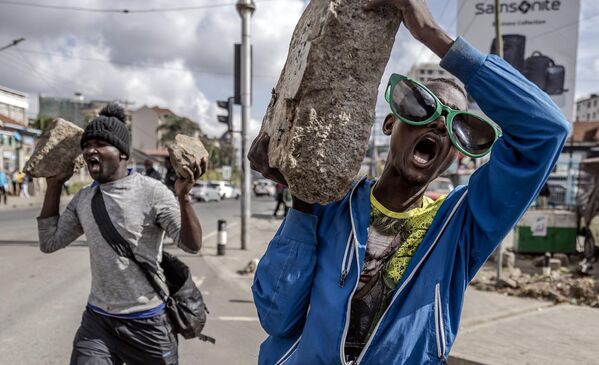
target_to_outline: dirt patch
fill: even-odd
[[[470,285],[477,289],[487,291],[494,291],[512,296],[533,298],[550,301],[557,303],[568,303],[576,305],[582,305],[599,308],[599,280],[595,277],[580,276],[566,268],[554,271],[549,275],[543,275],[539,267],[539,273],[525,273],[519,268],[507,268],[503,270],[501,281],[497,284],[495,267],[487,264],[477,275]]]

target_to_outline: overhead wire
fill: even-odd
[[[139,14],[171,12],[190,11],[207,9],[212,8],[235,6],[237,2],[232,2],[212,4],[206,4],[189,6],[185,6],[165,8],[144,8],[138,9],[116,8],[97,8],[76,6],[56,5],[17,1],[4,0],[0,0],[0,4],[16,6],[39,8],[43,9],[60,10],[74,11],[98,13],[133,14]],[[255,3],[285,1],[302,1],[300,0],[255,0]]]
[[[58,89],[54,86],[52,82],[48,80],[45,76],[40,73],[37,69],[27,58],[20,50],[17,46],[15,49],[19,54],[25,63],[35,74],[39,76],[41,80],[42,80],[46,83],[48,87],[58,93]]]
[[[97,58],[81,57],[71,56],[55,52],[40,51],[27,49],[21,49],[22,52],[38,55],[50,56],[83,61],[109,64],[145,69],[159,69],[173,71],[188,72],[200,74],[207,74],[225,76],[233,75],[231,72],[206,71],[193,68],[181,68],[156,65],[142,65],[133,63],[113,61],[104,59]],[[274,79],[278,76],[258,75],[254,74],[252,77],[268,79]]]
[[[44,72],[37,67],[36,67],[28,60],[23,59],[24,55],[18,55],[14,54],[15,50],[12,50],[8,52],[3,52],[0,56],[0,60],[8,67],[15,69],[23,74],[30,75],[32,71],[54,91],[58,95],[63,94],[54,86],[51,84],[56,84],[62,87],[71,93],[82,92],[87,95],[93,95],[99,98],[106,98],[106,97],[99,95],[93,90],[89,89],[89,85],[87,85],[76,83],[71,80],[65,80],[58,77],[58,73],[50,75]],[[23,61],[25,61],[25,66]]]

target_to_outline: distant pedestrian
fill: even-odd
[[[8,182],[7,174],[6,176],[5,172],[0,170],[0,200],[4,200],[3,201],[6,206],[7,202],[7,198]]]
[[[165,304],[135,261],[118,254],[104,237],[97,223],[95,214],[100,214],[92,200],[100,196],[110,218],[132,250],[135,259],[146,266],[160,278],[165,278],[161,264],[163,253],[163,240],[165,233],[181,248],[192,253],[198,253],[202,242],[201,226],[187,196],[193,184],[191,180],[177,179],[175,186],[176,197],[161,182],[127,169],[129,154],[129,133],[124,121],[124,111],[115,104],[110,104],[101,111],[99,116],[90,122],[82,135],[81,144],[84,159],[94,183],[80,190],[71,201],[63,213],[59,216],[60,194],[64,184],[73,174],[73,170],[47,179],[47,190],[38,222],[38,232],[41,252],[51,253],[67,246],[81,235],[86,234],[90,249],[92,286],[80,326],[74,339],[70,364],[136,364],[159,365],[178,364],[178,344],[177,337],[165,311]]]
[[[144,163],[145,167],[145,176],[146,176],[150,177],[159,181],[162,181],[162,177],[160,173],[154,168],[152,160],[146,159]]]
[[[551,191],[549,186],[546,182],[539,193],[537,201],[539,209],[547,209],[549,206],[549,198],[551,194]]]
[[[19,195],[19,190],[18,179],[17,179],[19,171],[18,169],[15,169],[11,175],[12,189],[12,195],[17,196]]]
[[[19,192],[19,197],[27,199],[31,198],[30,197],[28,190],[28,178],[24,172],[20,171],[17,175],[17,185],[18,183],[20,194]]]
[[[280,206],[283,205],[285,214],[285,216],[288,208],[284,198],[284,194],[286,187],[284,184],[278,183],[276,184],[275,193],[276,206],[272,216],[276,217],[278,213]]]
[[[284,217],[286,217],[290,208],[290,207],[292,204],[292,195],[288,187],[286,185],[283,191],[283,195],[284,213]]]
[[[173,192],[175,192],[175,185],[177,178],[176,172],[171,162],[170,157],[166,157],[164,162],[165,162],[166,173],[165,175],[164,182],[167,187],[168,188]]]

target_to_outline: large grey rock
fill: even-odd
[[[51,177],[67,171],[66,170],[73,162],[75,171],[80,170],[85,164],[80,146],[83,129],[70,122],[60,118],[56,118],[52,122],[41,136],[37,143],[34,151],[24,168],[24,172],[30,176],[35,177]]]
[[[167,146],[171,162],[178,176],[188,179],[197,180],[205,171],[209,155],[201,141],[197,138],[180,134],[175,137],[175,141],[171,143]],[[194,176],[190,176],[190,170]]]
[[[371,127],[375,117],[375,107],[379,84],[390,54],[401,19],[398,9],[388,6],[373,12],[363,11],[365,0],[311,0],[295,29],[290,46],[288,57],[263,121],[262,130],[270,136],[269,157],[270,166],[278,168],[285,177],[292,192],[305,201],[325,203],[338,199],[348,190],[360,167],[366,152]]]

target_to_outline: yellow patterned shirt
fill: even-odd
[[[371,220],[370,229],[373,231],[369,237],[380,235],[386,237],[394,252],[388,257],[381,257],[383,260],[382,267],[383,277],[387,286],[393,289],[401,279],[405,271],[445,198],[443,195],[435,201],[425,196],[423,198],[421,208],[415,208],[405,212],[394,212],[387,209],[379,202],[376,199],[371,190]]]
[[[363,347],[382,314],[389,304],[393,291],[403,276],[412,258],[423,239],[445,197],[441,197],[435,201],[425,196],[422,200],[420,207],[404,212],[392,212],[376,200],[371,190],[370,200],[371,204],[370,226],[364,263],[357,289],[352,299],[349,330],[346,345],[346,353],[358,353]]]

